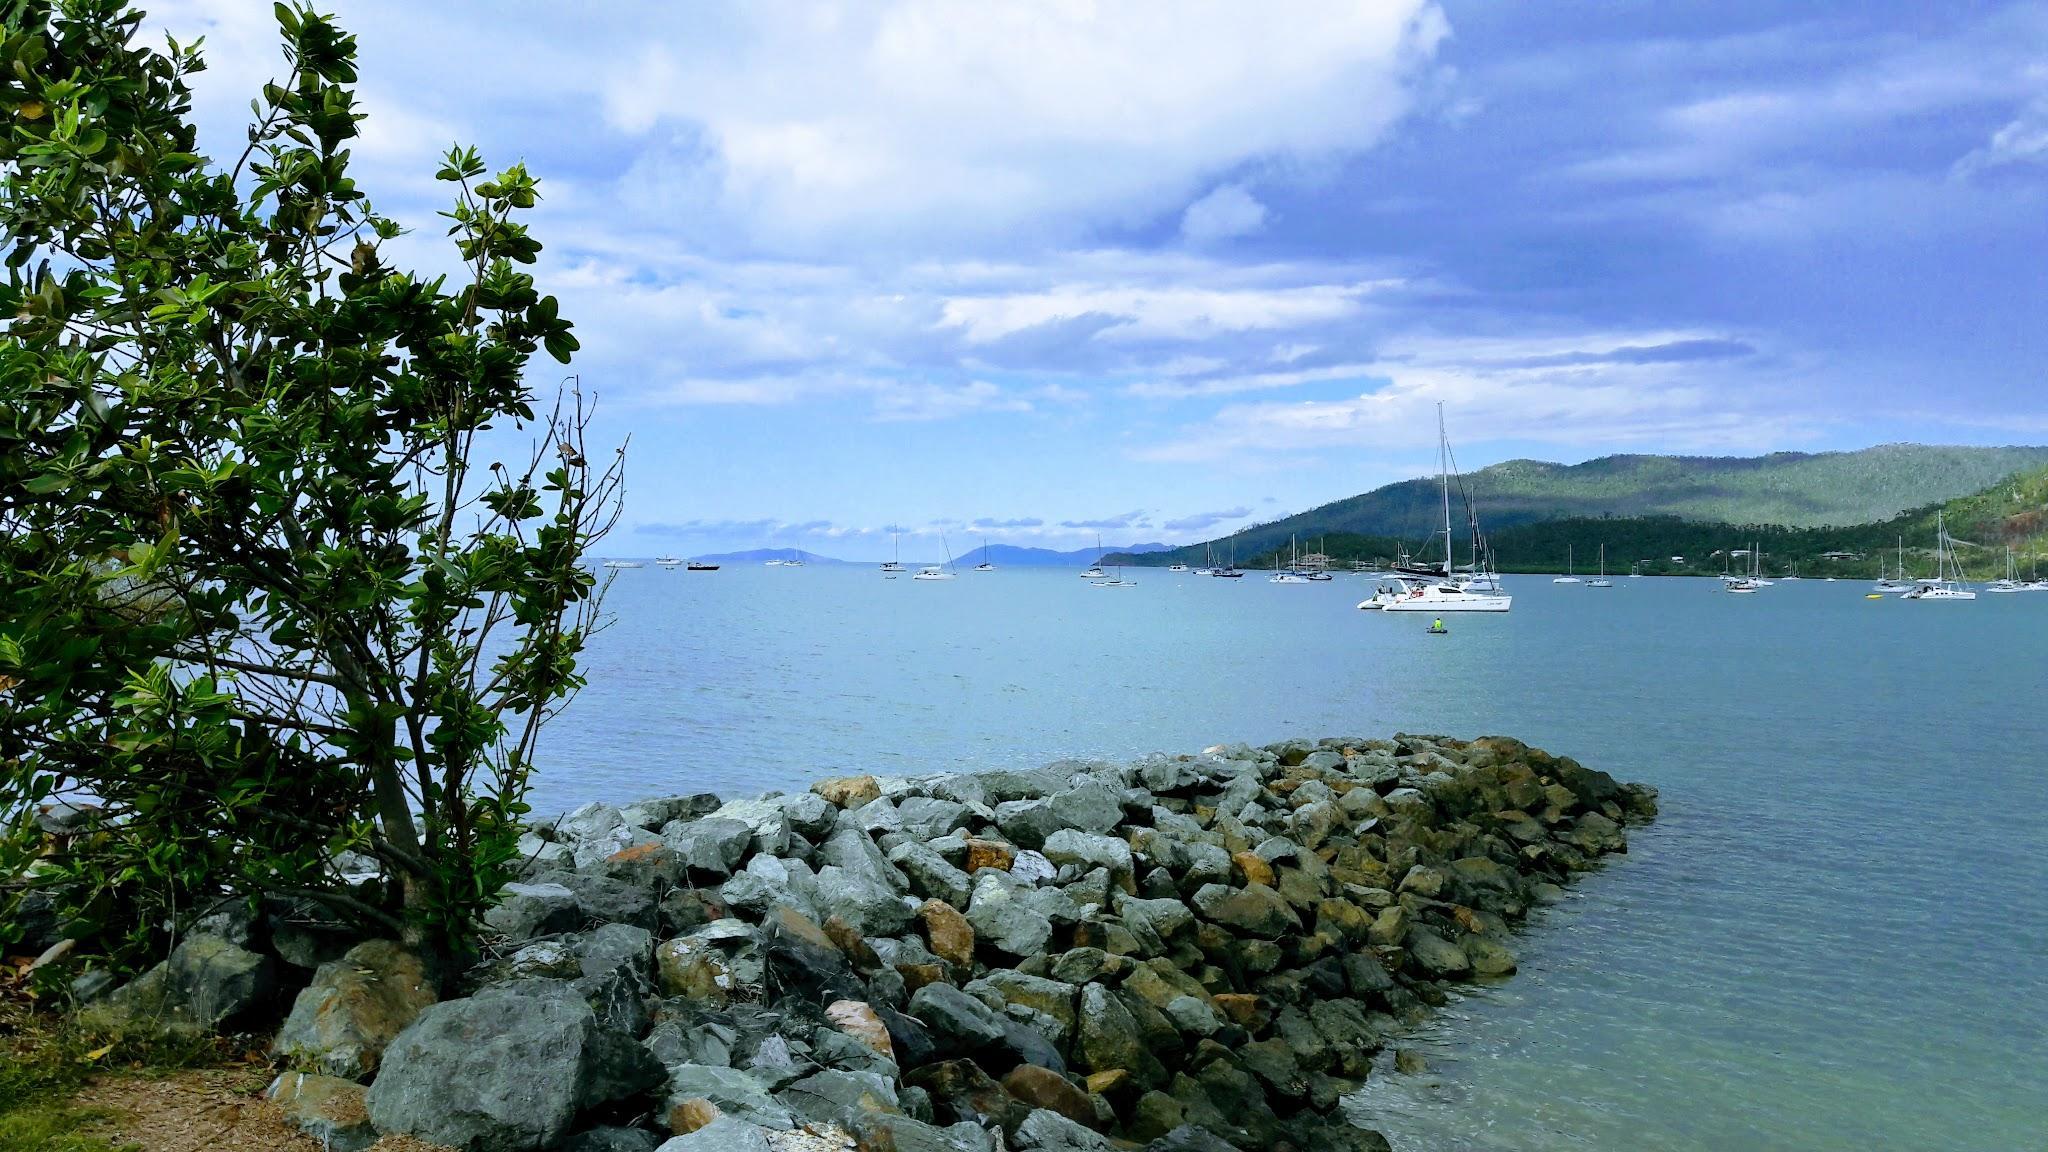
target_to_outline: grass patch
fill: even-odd
[[[94,1050],[87,1038],[51,1013],[39,1011],[20,988],[0,990],[0,1152],[116,1152],[117,1146],[83,1133],[102,1117],[72,1104],[73,1095],[86,1081],[97,1058],[87,1059]]]
[[[224,1043],[211,1038],[169,1043],[108,1042],[77,1027],[66,1013],[45,1009],[10,971],[0,967],[0,1152],[122,1152],[134,1146],[112,1143],[88,1131],[107,1116],[74,1103],[77,1092],[95,1075],[147,1075],[225,1063],[234,1055]]]

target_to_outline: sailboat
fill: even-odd
[[[1469,591],[1455,578],[1450,503],[1450,481],[1456,467],[1444,423],[1443,406],[1439,402],[1440,485],[1442,494],[1444,558],[1440,576],[1433,578],[1413,568],[1397,574],[1360,608],[1375,606],[1387,612],[1508,612],[1513,598],[1500,592]],[[1491,571],[1492,561],[1468,497],[1465,505],[1472,538],[1474,576]]]
[[[1193,574],[1199,576],[1209,576],[1214,575],[1216,570],[1213,555],[1213,543],[1205,543],[1205,554],[1203,567],[1193,569]]]
[[[945,550],[948,558],[945,566],[927,565],[911,578],[917,581],[941,581],[957,579],[957,571],[953,570],[954,563],[949,547],[942,532],[942,546]]]
[[[892,536],[894,543],[894,558],[890,561],[881,564],[880,571],[891,578],[896,574],[907,571],[900,561],[900,532],[893,532]]]
[[[1274,575],[1268,579],[1272,583],[1296,583],[1305,584],[1309,582],[1308,577],[1296,570],[1295,539],[1290,535],[1290,552],[1289,567],[1285,570],[1280,569],[1277,549],[1274,561]]]
[[[1097,546],[1098,556],[1096,562],[1080,574],[1081,578],[1093,580],[1105,579],[1107,575],[1101,566],[1101,560],[1104,553],[1099,532],[1097,538]]]
[[[1993,581],[1985,587],[1985,591],[1991,593],[2015,593],[2027,590],[2027,586],[2017,579],[2015,556],[2009,545],[2006,549],[2007,573],[2004,578]]]
[[[1605,576],[1604,565],[1604,542],[1600,545],[1599,560],[1599,574],[1596,578],[1589,582],[1587,586],[1593,588],[1612,588],[1614,583]]]
[[[1234,567],[1234,550],[1235,532],[1230,537],[1229,557],[1225,567],[1212,570],[1209,574],[1214,577],[1232,579],[1242,578],[1243,573]]]
[[[983,560],[975,567],[974,571],[981,572],[989,572],[997,569],[989,559],[990,554],[987,540],[984,536],[983,553]]]
[[[1912,590],[1914,584],[1906,579],[1904,571],[1903,554],[1903,535],[1898,540],[1898,557],[1897,572],[1895,577],[1884,575],[1881,568],[1880,579],[1873,584],[1872,591],[1880,593],[1904,593]]]
[[[1937,509],[1937,537],[1936,572],[1933,578],[1921,582],[1911,591],[1905,593],[1904,598],[1911,600],[1975,600],[1977,593],[1967,588],[1954,548],[1955,540],[1946,532],[1943,512]]]
[[[1725,572],[1721,577],[1724,592],[1739,594],[1753,594],[1772,583],[1761,578],[1761,547],[1753,544],[1748,553],[1750,572],[1746,574],[1731,575]]]
[[[1553,578],[1553,584],[1576,584],[1582,581],[1573,574],[1574,569],[1572,551],[1572,546],[1568,544],[1567,561],[1567,574]]]
[[[2039,577],[2038,568],[2038,558],[2034,558],[2030,580],[2024,587],[2025,591],[2033,592],[2037,591],[2048,592],[2048,581]]]

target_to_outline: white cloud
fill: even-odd
[[[1198,532],[1206,530],[1218,524],[1251,516],[1253,509],[1248,506],[1239,506],[1234,508],[1193,514],[1165,521],[1160,527],[1170,532]]]
[[[714,201],[673,207],[716,211],[747,227],[756,243],[822,243],[881,234],[915,244],[939,236],[1001,237],[1021,225],[1088,228],[1144,219],[1170,209],[1215,173],[1265,157],[1313,157],[1368,149],[1415,104],[1414,83],[1449,32],[1443,14],[1427,0],[1332,5],[1300,0],[1251,7],[1219,0],[953,4],[933,0],[900,0],[876,6],[674,8],[606,22],[621,64],[606,70],[603,107],[612,128],[657,139],[672,128],[686,133],[688,151],[710,150]]]
[[[1691,332],[1647,331],[1516,338],[1418,337],[1390,343],[1381,360],[1355,368],[1381,381],[1353,398],[1233,403],[1164,442],[1135,450],[1139,460],[1183,462],[1242,458],[1247,453],[1300,453],[1333,448],[1403,449],[1431,437],[1439,401],[1451,412],[1454,437],[1466,443],[1516,439],[1578,445],[1660,444],[1666,449],[1780,448],[1800,427],[1774,411],[1752,368],[1744,367],[1741,380],[1723,365],[1740,355],[1711,359],[1660,359],[1640,352],[1710,343],[1736,350],[1749,347],[1743,341]]]
[[[1199,245],[1256,233],[1264,227],[1267,217],[1267,208],[1240,185],[1231,184],[1218,187],[1186,208],[1181,220],[1181,234],[1190,241]]]
[[[1962,157],[1955,165],[1954,173],[1959,176],[1967,176],[1990,169],[2021,163],[2040,163],[2048,160],[2048,96],[2032,100],[2016,117],[2000,127],[1985,144]]]
[[[1194,287],[1140,287],[1065,285],[1042,291],[954,298],[944,302],[941,324],[962,329],[970,342],[982,343],[1061,320],[1090,315],[1114,317],[1126,322],[1105,330],[1096,338],[1110,340],[1160,339],[1197,340],[1222,333],[1299,328],[1340,319],[1357,312],[1362,297],[1393,282],[1311,284],[1297,287],[1231,289]]]
[[[988,381],[977,380],[956,386],[928,383],[905,383],[879,388],[875,394],[875,412],[878,419],[901,421],[946,419],[980,412],[1030,412],[1033,406],[1029,400]]]

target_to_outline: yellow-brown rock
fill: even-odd
[[[976,939],[974,930],[963,914],[944,901],[929,898],[917,910],[930,951],[940,958],[963,969],[972,966]]]

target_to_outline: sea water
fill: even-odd
[[[537,808],[683,791],[749,794],[845,773],[904,774],[1330,735],[1507,734],[1662,791],[1662,819],[1631,834],[1631,852],[1575,886],[1565,905],[1538,913],[1518,941],[1519,975],[1459,998],[1409,1041],[1431,1065],[1424,1076],[1376,1075],[1349,1107],[1404,1149],[2048,1149],[2048,592],[1945,603],[1865,600],[1863,583],[1798,580],[1739,597],[1706,580],[1617,578],[1611,590],[1511,576],[1512,614],[1446,616],[1450,635],[1427,635],[1427,616],[1357,611],[1372,585],[1354,576],[1297,585],[1130,568],[1133,588],[1097,588],[1068,570],[963,571],[955,581],[884,580],[875,570],[814,565],[693,573],[652,568],[620,571],[605,605],[613,621],[586,653],[590,685],[547,734]]]

